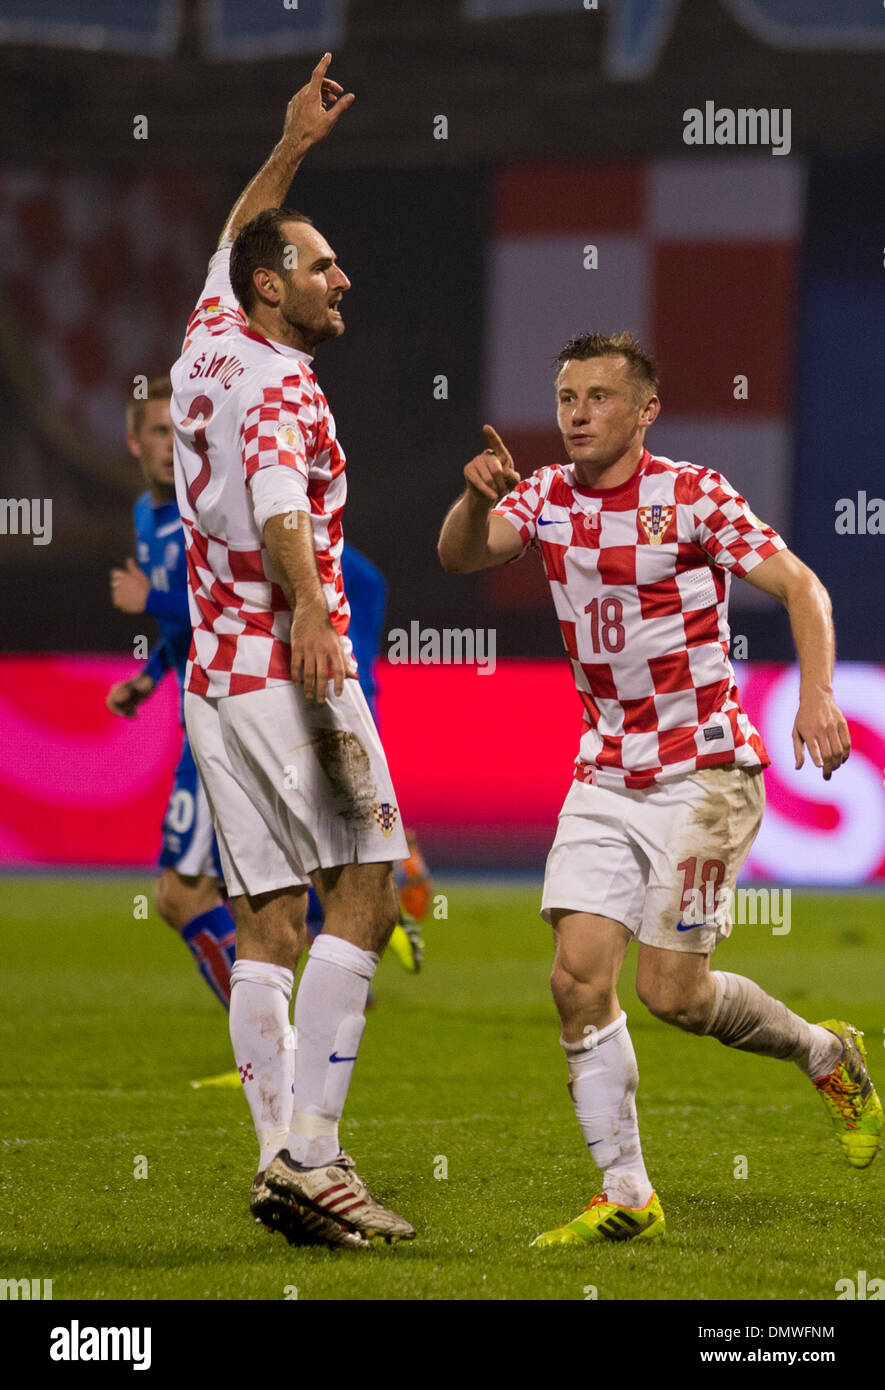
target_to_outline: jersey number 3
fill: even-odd
[[[191,506],[195,511],[197,499],[208,484],[211,474],[211,470],[205,428],[211,417],[214,409],[212,400],[207,395],[198,395],[190,403],[187,416],[181,423],[182,428],[187,429],[199,419],[203,422],[193,433],[193,447],[201,462],[201,467],[195,479],[186,486],[186,495]]]

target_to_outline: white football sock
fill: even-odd
[[[365,1024],[365,1008],[368,990],[380,957],[343,939],[323,932],[313,942],[296,997],[294,1018],[296,1039],[294,1093],[290,1133],[286,1144],[293,1159],[306,1166],[316,1167],[331,1163],[339,1152],[338,1128]]]
[[[794,1061],[812,1081],[830,1073],[843,1055],[841,1040],[820,1025],[811,1024],[791,1011],[781,1002],[768,995],[752,980],[729,972],[715,971],[710,974],[716,991],[711,1015],[704,1032],[728,1046],[777,1059]]]
[[[263,1170],[278,1151],[285,1146],[290,1122],[294,1074],[294,1052],[292,1032],[289,1021],[289,1006],[294,980],[293,972],[285,967],[238,958],[231,969],[230,1033],[234,1054],[259,1141],[259,1172]]]
[[[569,1090],[591,1158],[604,1173],[604,1192],[609,1201],[636,1208],[646,1206],[653,1192],[642,1157],[635,1099],[638,1082],[638,1070],[634,1050],[626,1025],[626,1015],[622,1010],[620,1017],[579,1044],[561,1041],[566,1054],[570,1076]]]

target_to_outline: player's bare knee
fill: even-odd
[[[400,914],[391,864],[374,863],[348,865],[336,870],[320,870],[317,888],[324,910],[326,932],[345,938],[362,949],[382,954]]]
[[[180,921],[180,904],[174,872],[168,870],[155,879],[153,891],[154,905],[160,917],[171,927],[180,932],[186,923]]]
[[[693,994],[670,988],[661,988],[651,984],[641,987],[637,981],[637,993],[641,1001],[656,1018],[681,1030],[692,1033],[702,1033],[706,1023],[708,1011],[700,999]]]
[[[180,932],[196,917],[220,904],[221,896],[217,880],[209,876],[183,876],[173,869],[168,869],[155,881],[154,898],[158,913],[174,929]]]
[[[280,889],[251,897],[244,895],[237,896],[232,902],[237,931],[237,954],[239,958],[270,962],[294,970],[306,943],[307,889]]]
[[[363,949],[371,951],[379,955],[385,950],[398,919],[398,907],[392,881],[388,892],[383,887],[368,905],[365,915],[351,925],[355,943]]]
[[[551,971],[550,982],[552,995],[563,1024],[577,1021],[584,1025],[600,1027],[600,1020],[606,1023],[610,1019],[615,999],[610,985],[599,980],[578,978],[560,961],[556,961]]]
[[[307,941],[306,924],[290,920],[276,923],[266,939],[265,947],[273,963],[286,967],[294,972]]]

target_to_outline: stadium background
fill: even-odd
[[[733,585],[732,630],[747,640],[738,684],[772,754],[768,816],[747,873],[780,883],[860,884],[885,877],[885,648],[880,603],[883,536],[835,533],[836,500],[885,494],[878,435],[885,339],[885,165],[881,116],[885,11],[872,0],[768,0],[627,0],[596,12],[558,0],[453,0],[407,5],[391,0],[305,0],[291,11],[281,3],[78,0],[0,0],[0,417],[3,497],[53,499],[52,544],[0,535],[0,738],[0,861],[10,867],[150,866],[180,737],[170,679],[132,725],[105,712],[106,686],[132,669],[132,637],[146,626],[109,609],[106,572],[131,552],[131,504],[142,481],[123,444],[122,411],[135,374],[167,371],[227,207],[276,140],[285,104],[323,47],[358,104],[300,171],[291,201],[314,216],[352,280],[345,338],[320,354],[317,367],[350,462],[346,536],[384,570],[390,586],[387,628],[494,628],[498,669],[485,677],[466,667],[381,666],[380,719],[401,804],[434,867],[540,868],[575,753],[580,718],[545,586],[531,556],[502,574],[443,576],[434,551],[439,525],[488,418],[508,442],[523,473],[561,456],[551,408],[550,357],[573,330],[632,328],[661,360],[664,415],[648,438],[654,451],[720,468],[828,584],[835,606],[840,662],[835,692],[853,727],[853,758],[828,785],[809,767],[795,774],[789,735],[797,688],[786,615],[741,584]],[[791,108],[791,154],[684,146],[682,112],[712,99],[720,107]],[[748,399],[734,399],[736,375],[748,377]],[[147,139],[134,139],[136,117],[147,116]],[[582,264],[592,243],[599,268]]]

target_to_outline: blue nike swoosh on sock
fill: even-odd
[[[331,1063],[353,1061],[357,1060],[356,1056],[350,1057],[342,1057],[337,1054],[337,1052],[333,1052],[329,1057],[329,1062]]]
[[[588,1141],[588,1147],[592,1147],[601,1142],[603,1141],[601,1140],[597,1141],[591,1141],[593,1142]]]

